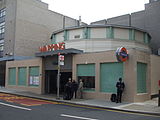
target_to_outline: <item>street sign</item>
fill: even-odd
[[[64,55],[59,55],[59,63],[60,65],[64,65]]]

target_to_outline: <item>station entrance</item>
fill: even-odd
[[[56,70],[46,70],[45,73],[45,77],[46,75],[45,80],[45,93],[48,94],[56,94],[57,92],[57,75],[58,71]],[[60,94],[63,94],[64,92],[64,86],[68,81],[69,78],[72,78],[72,72],[60,72]]]

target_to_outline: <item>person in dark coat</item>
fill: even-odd
[[[74,80],[73,79],[72,86],[72,99],[75,94],[75,99],[76,99],[78,87],[78,83]]]
[[[67,100],[71,100],[72,96],[72,83],[70,78],[69,80],[65,85],[65,92],[66,94],[65,99]]]
[[[117,89],[117,96],[116,103],[121,103],[122,94],[124,90],[125,86],[124,82],[122,82],[122,78],[119,78],[119,83],[118,81],[116,85]]]

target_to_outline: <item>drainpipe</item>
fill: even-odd
[[[63,26],[63,29],[65,29],[65,16],[63,16],[63,24],[62,22]]]

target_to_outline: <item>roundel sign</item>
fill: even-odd
[[[117,60],[120,62],[125,62],[128,58],[128,53],[126,48],[122,47],[118,48],[117,47],[116,54]]]

